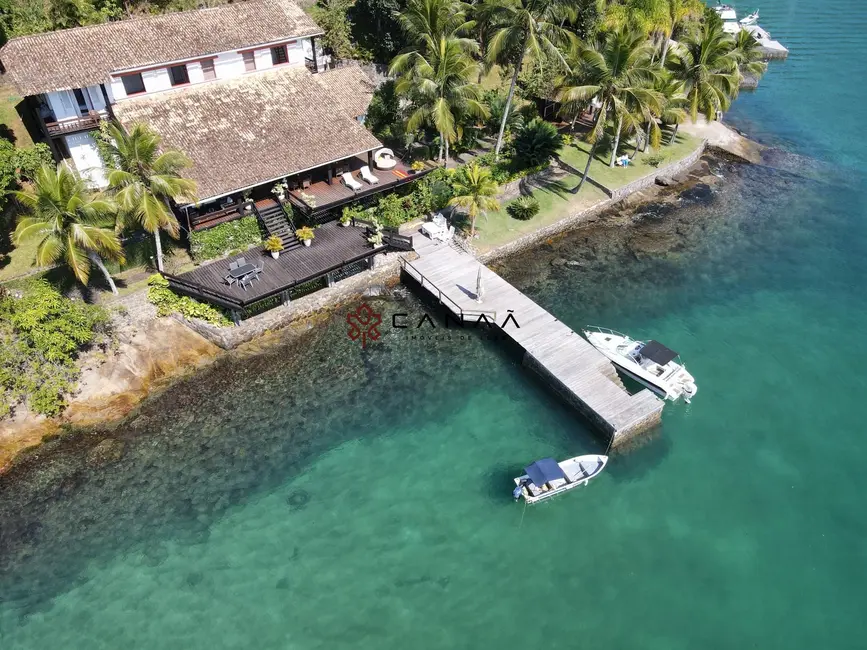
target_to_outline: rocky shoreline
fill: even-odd
[[[115,326],[118,343],[110,355],[86,355],[80,384],[62,417],[49,419],[19,410],[15,418],[5,421],[0,436],[0,475],[8,470],[21,452],[30,449],[29,457],[38,455],[40,443],[73,428],[116,422],[131,415],[146,398],[159,394],[174,383],[231,354],[256,354],[275,340],[306,335],[320,318],[326,318],[340,305],[383,290],[399,281],[401,254],[391,253],[379,258],[374,269],[246,321],[227,335],[218,328],[203,328],[179,318],[158,318],[142,292],[124,298]],[[493,264],[537,246],[547,246],[555,237],[578,230],[587,231],[589,240],[595,227],[632,227],[643,221],[641,208],[649,206],[656,212],[676,205],[682,192],[706,191],[720,179],[710,168],[720,160],[760,161],[758,144],[745,151],[744,139],[723,126],[722,136],[710,134],[710,150],[685,170],[681,168],[671,173],[660,169],[658,183],[644,186],[624,197],[611,198],[479,256],[484,263]],[[631,252],[636,256],[657,254],[669,248],[676,233],[665,219],[650,219],[628,239]],[[551,264],[581,268],[580,260],[554,260]],[[703,138],[709,134],[707,127],[699,127]]]

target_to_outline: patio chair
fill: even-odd
[[[454,236],[455,230],[454,226],[449,226],[448,230],[443,230],[434,237],[441,242],[448,242],[452,240]]]
[[[245,292],[247,290],[247,286],[251,286],[253,279],[253,274],[249,274],[239,279],[239,284]]]
[[[237,259],[238,267],[246,265],[247,262],[246,261],[244,257],[241,257]]]
[[[237,261],[231,261],[229,265],[229,270],[231,271],[237,269],[240,265],[241,264]]]
[[[393,168],[396,166],[397,162],[394,157],[392,149],[384,148],[377,151],[374,155],[374,163],[377,169],[388,170]]]
[[[379,179],[374,175],[372,173],[369,166],[365,165],[360,170],[360,175],[362,179],[370,184],[374,185],[379,183]]]
[[[362,189],[363,185],[354,179],[349,172],[341,174],[341,181],[350,189],[357,192],[358,190]]]

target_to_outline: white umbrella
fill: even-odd
[[[476,288],[475,295],[476,293],[476,301],[480,304],[483,300],[484,289],[482,279],[482,266],[480,265],[478,270]]]

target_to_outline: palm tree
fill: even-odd
[[[498,185],[493,179],[489,168],[480,166],[476,161],[463,168],[457,176],[453,184],[454,197],[449,201],[449,205],[462,208],[471,219],[471,237],[475,235],[475,226],[477,217],[481,214],[486,217],[487,212],[493,210],[499,210],[500,206],[499,202],[494,198],[498,192]]]
[[[740,30],[734,39],[733,55],[736,57],[741,80],[746,74],[759,78],[764,74],[767,68],[767,64],[763,60],[763,56],[758,42],[752,34],[746,30]]]
[[[440,134],[440,150],[439,159],[443,160],[443,146],[445,151],[445,163],[449,162],[449,144],[462,137],[461,120],[469,116],[487,118],[488,112],[481,100],[482,93],[479,85],[469,80],[477,77],[477,66],[466,51],[467,44],[460,39],[443,35],[431,42],[428,52],[411,51],[397,55],[392,61],[389,73],[398,75],[395,92],[408,98],[413,108],[407,123],[407,131],[412,132],[425,125],[433,126]]]
[[[684,107],[687,105],[687,99],[683,91],[683,83],[671,75],[667,74],[658,81],[656,88],[661,94],[663,98],[663,107],[659,117],[662,125],[675,125],[668,144],[674,143],[680,124],[687,120],[688,114]]]
[[[667,56],[670,44],[670,40],[677,29],[685,19],[700,16],[704,13],[705,5],[699,0],[665,0],[667,12],[663,30],[664,42],[660,65],[664,66]]]
[[[183,153],[171,150],[159,153],[160,136],[144,124],[134,124],[129,132],[120,123],[114,122],[107,127],[110,140],[107,144],[110,171],[108,176],[109,186],[114,193],[119,209],[118,230],[122,229],[132,220],[154,236],[158,271],[163,271],[163,258],[160,231],[164,230],[175,239],[179,233],[179,225],[170,204],[169,200],[180,200],[195,201],[196,184],[192,181],[181,177],[179,172],[193,164]]]
[[[500,156],[505,128],[518,77],[526,59],[540,59],[547,54],[551,60],[558,61],[564,68],[568,68],[565,59],[557,46],[578,40],[574,35],[559,26],[563,14],[562,6],[570,4],[570,0],[489,0],[478,10],[484,21],[495,29],[487,48],[487,58],[490,64],[517,52],[512,78],[506,102],[506,107],[500,127],[495,149],[495,160]]]
[[[407,35],[408,46],[403,52],[417,51],[426,54],[434,50],[440,37],[444,36],[458,39],[468,52],[474,53],[478,51],[478,45],[473,39],[462,36],[475,27],[475,21],[466,21],[468,5],[458,0],[410,0],[405,10],[398,15],[400,23]]]
[[[85,182],[64,162],[56,166],[44,165],[38,170],[31,188],[14,192],[15,197],[32,215],[20,220],[14,234],[15,245],[34,238],[40,238],[36,253],[36,263],[41,266],[50,265],[62,259],[82,284],[88,284],[92,264],[97,266],[106,278],[113,294],[118,294],[115,284],[103,262],[103,257],[123,262],[122,247],[117,235],[112,228],[116,207],[113,201],[99,194],[92,193]]]
[[[690,116],[694,122],[699,112],[703,113],[708,121],[715,119],[718,111],[725,111],[737,94],[739,82],[738,57],[734,50],[734,40],[722,30],[721,26],[715,23],[705,23],[697,35],[687,37],[680,42],[668,64],[669,69],[675,77],[684,83],[684,92],[688,100]]]
[[[570,73],[561,76],[557,81],[558,99],[567,111],[596,98],[600,104],[595,122],[588,135],[588,140],[592,145],[581,181],[572,192],[577,192],[585,182],[590,164],[607,122],[611,119],[615,123],[614,142],[609,166],[614,166],[621,135],[625,131],[635,131],[640,124],[646,123],[661,111],[661,95],[652,87],[660,72],[651,62],[653,47],[641,32],[618,29],[587,44],[581,44],[570,52]]]

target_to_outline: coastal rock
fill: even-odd
[[[577,260],[568,260],[565,264],[566,267],[574,269],[579,269],[583,267],[584,265],[585,264]]]
[[[568,261],[564,258],[560,257],[555,258],[550,261],[551,266],[557,267],[561,267],[567,265]]]
[[[658,176],[655,180],[656,184],[661,186],[666,187],[672,186],[676,184],[676,182],[673,178],[666,176]]]
[[[87,453],[86,459],[88,464],[92,467],[101,467],[115,463],[123,456],[124,446],[123,442],[117,440],[112,438],[106,438],[100,442]]]
[[[661,255],[670,252],[678,247],[680,240],[675,234],[664,231],[652,232],[642,233],[633,237],[628,240],[627,245],[629,249],[636,257],[640,257]]]

